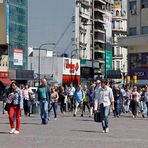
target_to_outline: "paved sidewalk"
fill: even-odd
[[[21,131],[19,135],[14,135],[9,134],[10,127],[8,121],[7,114],[0,114],[0,148],[11,148],[9,147],[18,148],[148,148],[148,119],[143,119],[140,114],[137,119],[133,119],[130,114],[126,114],[119,118],[114,118],[110,115],[110,133],[101,133],[102,129],[101,124],[93,122],[93,118],[89,118],[88,115],[84,115],[84,117],[80,117],[80,114],[76,117],[72,117],[72,113],[68,113],[64,115],[59,115],[57,122],[53,119],[50,120],[48,125],[40,125],[41,120],[39,115],[33,115],[30,117],[21,117]]]

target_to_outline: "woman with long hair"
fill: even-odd
[[[20,130],[20,117],[21,109],[23,101],[21,90],[17,87],[16,82],[12,82],[10,86],[11,90],[12,100],[11,105],[9,111],[9,121],[11,129],[10,134],[19,134]],[[15,129],[14,120],[14,113],[16,116],[16,127]]]

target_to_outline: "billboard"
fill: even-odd
[[[80,84],[80,60],[77,59],[63,58],[63,68],[62,81],[64,84],[68,84],[73,83],[76,87],[76,85]]]
[[[14,64],[14,65],[23,66],[23,50],[18,48],[14,48],[14,62],[13,60]]]
[[[106,50],[112,50],[112,14],[106,11],[104,15],[103,16],[103,17],[105,24],[104,26],[105,30],[106,42],[105,40],[106,44]]]
[[[0,44],[5,44],[6,42],[6,5],[5,1],[1,0],[0,1]]]
[[[110,50],[106,50],[106,68],[107,72],[108,70],[112,70],[112,51]]]
[[[80,60],[76,59],[64,58],[63,61],[63,75],[80,75]]]

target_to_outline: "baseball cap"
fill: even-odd
[[[102,81],[98,80],[97,79],[96,83],[100,83]]]

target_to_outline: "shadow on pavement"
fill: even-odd
[[[74,132],[78,132],[91,133],[102,133],[97,131],[84,130],[70,130]]]
[[[9,134],[9,132],[1,132],[0,130],[0,134]]]
[[[30,123],[26,122],[25,124],[24,122],[20,124],[27,125],[41,125],[41,123]]]

